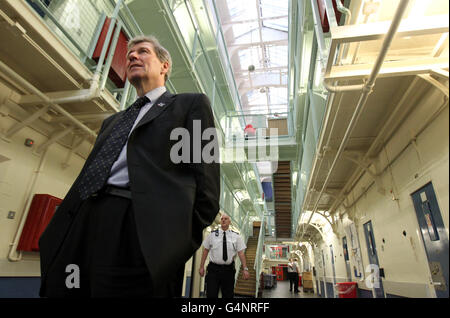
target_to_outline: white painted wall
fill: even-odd
[[[440,114],[423,130],[423,126],[436,110],[443,106],[443,94],[433,88],[412,112],[380,153],[378,158],[378,168],[382,169],[381,178],[385,193],[380,193],[370,176],[366,174],[361,178],[348,196],[346,201],[351,203],[349,209],[339,206],[338,213],[342,216],[336,225],[336,233],[324,229],[324,237],[310,258],[315,261],[317,274],[322,281],[332,282],[332,270],[328,245],[333,244],[335,258],[336,282],[346,278],[346,269],[343,254],[342,237],[346,235],[343,225],[354,220],[358,232],[364,268],[369,264],[363,224],[372,221],[380,267],[386,271],[383,286],[386,293],[408,297],[435,297],[434,289],[430,285],[431,277],[428,266],[427,259],[412,200],[411,194],[428,183],[432,182],[448,236],[449,212],[449,120],[448,102]],[[325,252],[326,278],[322,278],[321,257],[320,250]],[[352,281],[357,281],[359,288],[365,289],[364,274],[360,281],[354,277],[352,269]],[[416,146],[410,141],[416,136]],[[351,245],[347,236],[350,254]]]
[[[12,262],[7,259],[10,249],[9,244],[13,242],[22,217],[30,204],[34,194],[49,194],[63,199],[67,192],[84,164],[84,159],[75,154],[70,157],[69,166],[64,169],[61,164],[66,160],[68,149],[57,144],[50,145],[45,154],[39,155],[34,154],[33,151],[48,138],[32,129],[25,127],[16,134],[12,136],[10,142],[0,138],[0,155],[3,159],[0,163],[0,276],[40,276],[39,254],[35,252],[24,253],[22,260],[17,262]],[[0,130],[4,132],[17,122],[10,117],[0,115]],[[24,146],[25,138],[31,138],[36,143],[31,148]],[[7,219],[8,211],[16,211],[15,219]]]

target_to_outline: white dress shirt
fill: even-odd
[[[119,155],[117,159],[112,166],[110,176],[108,180],[107,179],[107,184],[112,185],[119,187],[129,187],[129,178],[127,162],[127,142],[126,142]],[[130,129],[130,134],[142,118],[150,109],[153,105],[156,100],[166,91],[166,87],[162,86],[154,89],[144,95],[149,98],[150,102],[143,106],[140,111],[138,117],[137,117],[131,130]]]
[[[223,234],[224,232],[221,228],[211,232],[204,241],[202,245],[209,250],[209,258],[210,262],[221,265],[228,265],[232,263],[237,253],[247,248],[241,236],[237,233],[230,230],[225,231],[226,232],[227,250],[227,261],[223,261]]]

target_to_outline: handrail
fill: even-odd
[[[144,34],[132,14],[126,3],[122,0],[109,0],[114,9],[111,17],[111,21],[104,44],[91,81],[91,87],[83,94],[78,94],[74,96],[63,97],[52,101],[58,103],[68,103],[78,101],[86,101],[98,97],[101,91],[105,89],[109,71],[117,42],[118,35],[121,29],[131,37]],[[45,13],[56,26],[83,56],[81,59],[84,64],[88,57],[88,53],[83,50],[79,45],[58,21],[50,10],[39,0],[34,0],[33,3],[36,3]],[[132,91],[127,82],[122,90],[119,110],[123,110]],[[172,91],[177,92],[169,79],[166,84]],[[112,32],[115,26],[116,28],[113,36]],[[110,49],[106,55],[108,46]],[[124,9],[123,15],[120,11]]]
[[[41,1],[43,0],[35,0],[31,2],[37,5],[40,9],[44,11],[45,13],[50,19],[66,37],[70,42],[70,43],[76,47],[83,56],[83,59],[86,59],[88,55],[87,54],[79,45],[77,41],[75,41],[72,37],[59,22],[55,17],[52,12],[48,9],[46,5],[44,5]]]
[[[319,15],[319,11],[316,0],[311,0],[311,5],[313,13],[314,29],[315,31],[319,54],[319,62],[320,62],[323,69],[325,69],[325,61],[327,60],[326,56],[326,46],[324,40],[323,32],[321,26]]]
[[[100,96],[100,93],[104,90],[112,59],[115,50],[114,49],[117,42],[117,40],[113,39],[113,29],[117,24],[117,28],[114,37],[118,38],[120,26],[123,22],[118,19],[119,13],[121,8],[124,4],[123,0],[118,0],[114,8],[111,18],[111,22],[108,28],[105,40],[93,75],[90,81],[90,88],[84,93],[55,99],[51,99],[51,102],[60,104],[64,103],[81,102],[91,100]],[[49,16],[52,21],[56,20],[50,10],[40,2],[42,0],[37,0],[36,2],[43,11]],[[68,39],[71,43],[75,41],[72,38],[59,23],[54,23]],[[123,104],[123,99],[127,100],[127,96],[122,95],[122,99],[119,104]],[[111,44],[112,48],[107,53],[110,42],[116,42]],[[74,46],[80,51],[79,45]],[[128,88],[123,92],[129,93]],[[81,50],[82,53],[86,55],[85,51]],[[85,58],[81,60],[85,63]]]
[[[233,73],[230,62],[230,58],[226,49],[219,51],[225,54],[227,60],[222,62],[228,66],[228,70],[226,72],[223,68],[223,65],[221,65],[224,72],[225,78],[227,78],[231,76],[232,77],[227,80],[231,80],[233,86],[232,95],[239,106],[241,112],[243,112],[242,105],[240,98],[239,93]],[[218,14],[217,8],[213,0],[212,2],[213,9],[216,20],[216,28],[217,32],[216,41],[221,40],[223,47],[226,47],[226,43],[224,37]],[[196,35],[195,39],[199,41],[200,46],[204,53],[211,74],[215,77],[216,75],[213,70],[209,56],[205,53],[203,42],[201,38],[196,31]],[[194,26],[197,24],[196,21],[197,18],[191,7],[187,6],[189,15]],[[245,117],[239,117],[242,126],[245,127],[246,122]],[[209,14],[208,16],[208,22],[212,30],[213,28],[212,24]],[[258,175],[257,169],[253,165],[253,169],[256,175]],[[223,103],[223,97],[219,90],[219,94]],[[204,8],[206,6],[205,1],[203,1]]]
[[[181,49],[183,49],[188,56],[188,46],[186,42],[181,33],[181,28],[178,24],[173,11],[168,0],[161,1],[161,3],[166,13],[165,16],[171,22],[179,36],[182,45]],[[201,78],[196,70],[195,61],[193,60],[191,55],[186,59],[192,71],[197,79],[198,87],[204,92],[206,92],[205,86],[199,79]],[[211,74],[211,78],[216,78],[208,55],[206,51],[202,41],[197,32],[195,36],[198,40],[202,51],[206,59],[208,68]],[[221,101],[221,106],[225,107],[224,98],[220,90],[215,89],[215,80],[213,88],[214,88],[218,95]],[[188,10],[189,16],[190,14],[191,23],[195,26],[193,22],[193,18],[190,10]]]
[[[342,4],[341,0],[337,0],[336,2],[338,11],[347,16],[346,22],[348,22],[351,20],[352,14],[351,16],[351,11]]]
[[[344,135],[337,152],[331,165],[328,169],[328,173],[322,186],[311,214],[304,228],[309,224],[315,212],[316,212],[321,198],[327,185],[329,179],[340,156],[348,141],[350,134],[355,126],[371,92],[388,51],[400,23],[403,15],[410,0],[402,0],[398,6],[388,31],[383,41],[382,46],[376,60],[369,78],[363,88],[362,93]],[[305,233],[305,229],[301,235],[300,240],[302,239]]]
[[[195,63],[194,57],[191,53],[189,47],[181,33],[181,27],[174,15],[174,13],[168,0],[164,0],[162,4],[167,14],[166,15],[175,28],[175,31],[179,31],[181,44],[187,55],[187,60],[190,65],[195,76],[197,77],[200,88],[205,92],[205,87],[204,83],[207,79],[200,77],[197,71],[198,63]],[[204,66],[211,76],[211,78],[216,78],[216,74],[211,59],[207,53],[205,44],[200,32],[195,32],[195,45],[200,48],[204,56],[205,60]],[[192,9],[186,4],[190,22],[196,31],[197,29],[197,17]],[[225,98],[222,92],[216,88],[216,83],[214,80],[214,86],[212,88],[219,98],[219,103],[223,108],[226,104]],[[248,187],[246,187],[248,192],[251,197],[255,197],[255,193]],[[246,172],[251,168],[244,165],[243,167]],[[256,175],[258,175],[258,170],[252,167]],[[236,97],[239,97],[236,89],[234,92]],[[227,79],[227,72],[224,70],[225,79]],[[239,165],[237,168],[242,172]],[[231,93],[231,97],[233,97],[233,93]],[[238,98],[239,103],[240,105],[240,100]],[[257,210],[260,207],[256,207]],[[222,36],[223,41],[223,33]],[[233,82],[234,78],[232,78]],[[236,86],[234,86],[235,90]],[[245,184],[244,179],[243,182]]]
[[[256,281],[255,298],[257,297],[259,288],[260,280],[260,276],[262,261],[262,254],[265,236],[264,234],[265,224],[265,220],[266,219],[262,218],[260,228],[258,240],[257,251],[256,251],[254,267],[256,274]]]

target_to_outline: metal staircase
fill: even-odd
[[[274,184],[275,215],[276,233],[277,238],[291,238],[291,209],[292,211],[291,202],[291,180],[290,161],[278,161],[278,167],[277,172],[273,174]]]

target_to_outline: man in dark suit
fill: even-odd
[[[126,65],[128,81],[136,88],[139,99],[126,110],[113,115],[103,122],[93,149],[80,173],[40,239],[42,281],[40,295],[51,297],[180,297],[185,263],[202,243],[202,230],[212,223],[219,210],[220,177],[218,141],[215,132],[214,119],[208,98],[203,94],[169,94],[164,86],[171,69],[171,56],[154,37],[140,36],[129,41]],[[177,129],[186,133],[179,135],[172,133]],[[173,148],[183,152],[180,160],[179,152]]]

